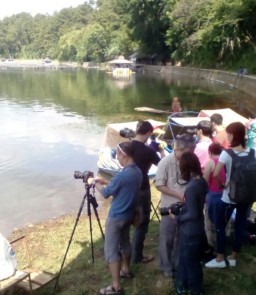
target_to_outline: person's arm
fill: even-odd
[[[159,163],[156,175],[156,181],[155,183],[156,189],[162,193],[167,195],[171,197],[176,197],[179,201],[183,201],[183,194],[182,194],[171,188],[166,185],[169,178],[171,177],[172,173],[171,174],[172,170],[171,168],[168,164],[168,158],[164,158]]]
[[[156,186],[157,190],[166,195],[177,198],[179,201],[183,201],[184,195],[180,193],[175,190],[172,189],[164,185],[162,186]]]
[[[213,177],[215,178],[217,182],[219,187],[222,188],[226,187],[225,186],[225,183],[222,183],[220,177],[220,173],[221,169],[225,166],[225,164],[219,161],[216,166],[213,173]]]
[[[210,159],[207,163],[204,170],[203,176],[205,179],[208,184],[209,182],[210,175],[214,168],[214,164],[213,160]]]
[[[199,215],[199,208],[197,202],[197,197],[194,185],[193,187],[188,188],[185,193],[186,199],[185,197],[186,208],[186,212],[183,213],[185,214],[178,215],[176,218],[178,223],[181,223],[198,219]]]

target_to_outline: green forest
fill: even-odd
[[[27,59],[42,59],[47,57],[61,61],[71,61],[82,63],[87,61],[102,62],[109,60],[119,55],[124,55],[126,58],[136,53],[138,60],[166,64],[167,62],[173,65],[179,62],[183,65],[211,68],[236,69],[240,66],[246,67],[250,73],[256,73],[256,0],[98,0],[97,2],[89,1],[74,8],[66,8],[51,15],[38,14],[33,16],[27,13],[22,13],[7,17],[0,21],[0,58]]]

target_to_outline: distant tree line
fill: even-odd
[[[169,62],[173,64],[179,61],[184,65],[194,65],[207,67],[234,68],[241,66],[246,67],[252,71],[256,71],[256,67],[253,63],[256,50],[256,0],[250,0],[102,0],[98,0],[95,6],[85,3],[75,8],[66,8],[52,15],[45,15],[39,14],[33,17],[27,13],[22,13],[4,18],[0,23],[0,56],[4,57],[33,59],[47,57],[64,61],[74,61],[78,62],[91,61],[102,62],[113,58],[118,55],[129,56],[137,51],[137,58],[148,58],[148,62]]]

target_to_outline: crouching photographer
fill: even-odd
[[[161,218],[159,240],[159,266],[164,275],[169,277],[174,277],[178,261],[177,244],[177,224],[169,215],[171,209],[177,201],[182,202],[186,186],[186,182],[181,179],[180,174],[179,163],[181,155],[186,151],[193,151],[195,147],[195,143],[192,135],[188,134],[182,134],[174,143],[173,151],[175,151],[162,159],[158,165],[155,184],[157,189],[161,192],[161,197],[160,210]]]
[[[131,142],[122,142],[117,147],[117,158],[123,168],[121,172],[117,173],[109,182],[100,178],[90,179],[90,182],[95,184],[96,188],[101,194],[106,199],[113,196],[105,226],[105,239],[104,250],[106,262],[108,263],[112,278],[112,283],[107,287],[100,289],[100,294],[121,294],[121,288],[120,277],[128,278],[132,277],[129,267],[130,265],[131,252],[130,233],[130,227],[133,219],[136,202],[142,182],[142,172],[134,162],[134,149]]]

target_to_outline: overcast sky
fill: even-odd
[[[29,13],[34,16],[34,15],[38,13],[45,14],[47,13],[52,15],[54,11],[59,11],[63,8],[73,7],[77,7],[78,5],[82,4],[87,1],[85,0],[0,0],[0,19],[3,19],[4,17],[23,12],[25,12]]]

